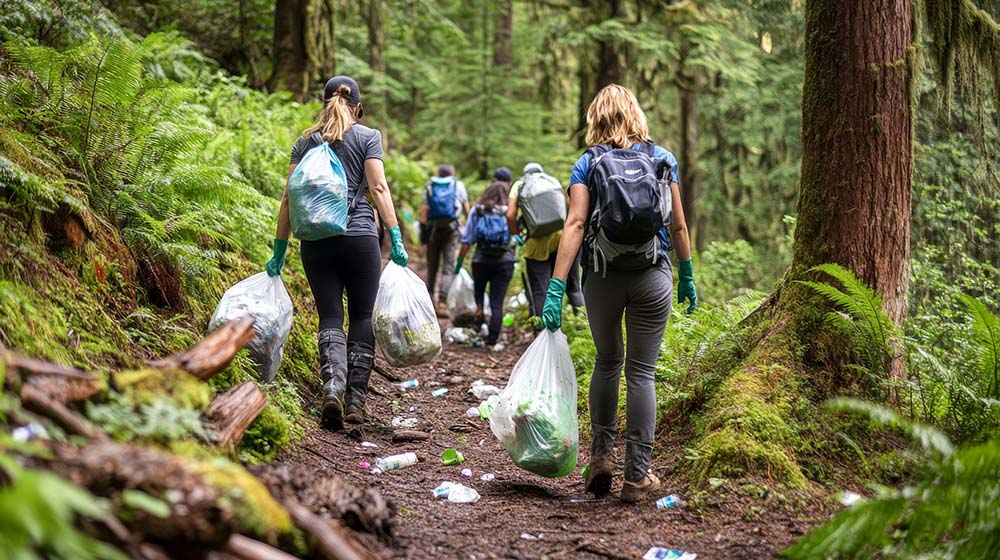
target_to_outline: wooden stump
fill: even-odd
[[[206,411],[206,416],[216,425],[217,443],[221,446],[225,447],[237,445],[247,429],[263,410],[268,402],[267,395],[253,382],[248,381],[234,387],[217,397],[209,406]]]

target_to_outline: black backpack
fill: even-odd
[[[653,159],[654,143],[645,141],[637,150],[618,148],[606,145],[594,146],[586,150],[591,158],[590,178],[591,212],[584,240],[593,260],[594,271],[619,270],[641,270],[657,264],[661,246],[660,230],[669,229],[672,209],[672,201],[669,183],[671,165],[665,161]]]

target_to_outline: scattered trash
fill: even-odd
[[[508,310],[515,311],[529,304],[526,293],[522,291],[508,300],[507,307]]]
[[[415,453],[410,452],[376,459],[376,464],[379,469],[386,470],[398,470],[416,464],[418,459]]]
[[[474,281],[468,272],[463,267],[453,279],[446,297],[446,307],[448,315],[454,325],[471,325],[475,319],[476,305],[474,295]]]
[[[600,501],[602,500],[598,498],[572,498],[568,500],[571,503],[586,503]]]
[[[464,344],[469,342],[470,338],[465,329],[458,327],[451,327],[446,330],[444,337],[447,342],[455,344]]]
[[[472,383],[469,392],[473,394],[478,399],[483,400],[494,395],[498,395],[501,393],[501,389],[493,385],[487,384],[481,379]]]
[[[472,470],[467,468],[462,470],[460,474],[462,478],[471,478],[472,476]]]
[[[377,467],[372,469],[371,468],[370,474],[377,475],[382,474],[383,472],[383,470]]]
[[[520,534],[520,538],[523,540],[527,540],[532,541],[542,539],[541,534],[535,535],[530,534],[525,532]]]
[[[481,475],[480,480],[487,482],[493,481],[495,479],[495,475],[491,473],[486,473],[486,474]]]
[[[441,457],[441,463],[444,465],[455,465],[463,463],[465,459],[462,453],[453,448],[451,448],[444,451]]]
[[[434,397],[441,397],[447,393],[449,389],[441,387],[443,388],[440,388],[436,389],[430,393]]]
[[[371,468],[371,464],[367,461],[361,461],[358,463],[358,467],[363,470],[368,470]]]
[[[481,348],[485,346],[485,342],[481,339],[477,339],[472,342],[471,344],[471,348],[478,349],[476,348]]]
[[[432,490],[432,494],[433,494],[435,498],[447,498],[454,483],[446,481],[443,482],[437,487]]]
[[[406,390],[404,389],[419,387],[419,380],[415,379],[412,379],[404,381],[400,384],[401,389]]]
[[[427,383],[428,386],[435,387],[443,386],[445,384],[439,381],[434,380]]]
[[[411,406],[409,409],[410,412],[415,412],[421,409],[421,407],[417,405],[413,405],[415,406]]]
[[[459,484],[453,484],[447,496],[449,502],[456,503],[472,503],[476,502],[480,499],[480,495],[475,489]]]
[[[686,505],[686,501],[677,494],[672,494],[656,500],[656,505],[658,509],[668,509],[684,507]]]
[[[499,402],[499,395],[493,395],[486,400],[480,403],[479,407],[480,413],[480,417],[483,419],[488,419],[492,411],[497,405]]]
[[[505,350],[506,346],[501,342],[499,342],[492,347],[492,351],[495,353],[499,353]]]
[[[696,560],[698,554],[684,552],[676,550],[657,547],[650,548],[641,559],[643,560]]]
[[[365,441],[364,441],[359,445],[364,448],[376,448],[379,446],[376,444],[371,442]]]
[[[515,319],[514,315],[508,312],[503,318],[502,323],[504,327],[510,327],[514,325]]]
[[[11,436],[14,441],[25,442],[39,437],[47,439],[49,436],[45,429],[42,425],[33,422],[19,427],[11,431]]]
[[[467,410],[466,415],[467,417],[472,418],[479,418],[480,416],[480,409],[477,407],[472,407]]]
[[[485,323],[480,326],[479,333],[480,336],[484,337],[488,336],[489,332],[487,324],[486,325]]]
[[[412,418],[394,417],[391,422],[391,426],[394,428],[411,429],[415,428],[418,423],[418,419]]]
[[[849,507],[859,501],[863,499],[863,496],[851,491],[844,491],[840,496],[840,503],[845,506]]]

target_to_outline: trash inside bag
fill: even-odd
[[[255,318],[253,329],[256,336],[246,345],[262,382],[271,382],[278,371],[283,353],[283,344],[291,329],[293,309],[291,300],[284,286],[280,276],[271,277],[264,271],[243,280],[228,289],[224,294],[214,312],[209,324],[209,331],[213,330],[233,320],[249,315]]]
[[[488,415],[492,432],[503,444],[514,463],[525,470],[550,478],[565,476],[576,468],[578,445],[577,392],[576,376],[566,337],[561,331],[553,332],[543,330],[518,361],[506,386],[499,396],[497,404]]]
[[[382,273],[373,313],[373,324],[377,342],[388,363],[396,367],[417,365],[428,362],[440,354],[442,345],[440,329],[434,308],[425,284],[414,272],[390,261]]]
[[[318,240],[342,234],[346,231],[348,219],[348,203],[349,191],[344,168],[337,154],[325,142],[307,151],[289,178],[288,189],[289,217],[293,233],[297,238],[305,240]]]
[[[473,325],[476,308],[474,297],[474,285],[473,280],[467,271],[463,268],[453,279],[447,295],[446,302],[447,311],[453,325],[461,327]]]

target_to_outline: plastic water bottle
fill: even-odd
[[[686,506],[686,501],[677,494],[671,494],[656,501],[656,505],[658,509],[670,509]]]
[[[415,453],[410,452],[376,459],[376,466],[383,471],[392,470],[398,470],[416,464],[418,461],[417,457]]]
[[[441,397],[448,392],[448,389],[443,387],[434,390],[431,393],[433,397]]]
[[[475,489],[459,484],[453,484],[449,490],[447,498],[449,502],[456,503],[472,503],[476,502],[480,499],[480,495]]]
[[[419,386],[419,380],[415,379],[411,379],[409,380],[403,381],[400,385],[403,390],[410,388],[414,388]]]
[[[432,492],[435,498],[447,498],[454,483],[450,482],[442,482],[439,486],[433,489]]]

